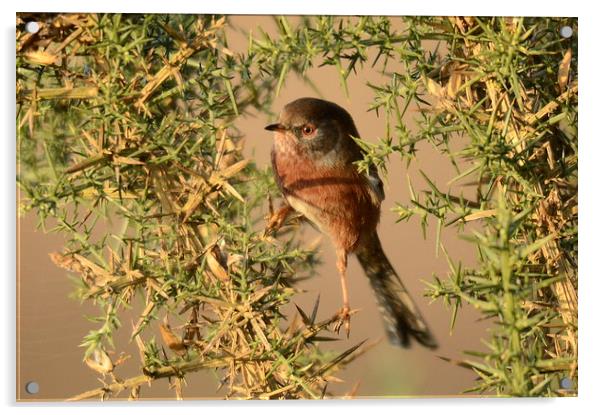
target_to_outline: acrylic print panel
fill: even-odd
[[[198,15],[20,14],[16,22],[18,182],[18,400],[185,399],[298,399],[429,396],[572,396],[577,394],[577,20],[572,18],[470,17],[219,16]]]

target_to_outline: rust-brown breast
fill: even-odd
[[[360,235],[371,232],[377,227],[380,211],[380,201],[368,184],[368,179],[357,172],[354,166],[321,165],[299,150],[289,148],[284,151],[273,150],[272,161],[274,171],[284,196],[290,205],[332,238],[335,247],[351,252],[356,248]]]

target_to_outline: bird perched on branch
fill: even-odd
[[[352,137],[359,137],[354,121],[348,112],[338,105],[328,101],[312,98],[300,98],[286,105],[280,114],[278,122],[267,126],[265,130],[274,131],[274,142],[272,152],[272,165],[277,182],[285,200],[283,206],[268,220],[267,231],[277,230],[294,210],[300,213],[331,239],[336,251],[337,265],[342,287],[343,307],[339,312],[338,332],[343,324],[349,337],[350,327],[350,311],[346,275],[348,254],[355,254],[369,279],[378,301],[390,342],[405,347],[409,346],[412,339],[429,348],[436,348],[437,344],[424,319],[384,253],[376,230],[380,217],[380,206],[384,197],[383,184],[374,167],[367,175],[359,172],[353,162],[363,159],[362,150]]]

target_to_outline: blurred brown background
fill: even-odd
[[[386,197],[379,231],[385,251],[430,324],[440,344],[435,352],[416,346],[410,349],[402,349],[389,345],[384,338],[384,330],[369,283],[355,259],[350,259],[349,280],[351,306],[362,310],[352,318],[351,338],[323,345],[327,348],[343,350],[365,339],[369,342],[383,340],[338,375],[344,382],[329,385],[328,392],[343,395],[357,387],[356,397],[413,396],[454,396],[473,384],[476,374],[441,360],[438,356],[460,359],[464,350],[483,350],[480,339],[486,336],[487,322],[478,321],[479,314],[468,307],[461,308],[453,334],[449,333],[450,311],[440,301],[432,304],[422,294],[426,286],[421,280],[431,280],[433,274],[446,278],[448,267],[444,255],[435,256],[435,226],[430,226],[424,241],[418,219],[395,224],[397,215],[390,210],[396,202],[408,203],[407,172],[417,192],[427,188],[418,171],[423,170],[440,188],[447,189],[447,183],[456,173],[449,161],[429,145],[419,145],[416,159],[407,170],[395,156],[391,158],[385,184]],[[18,399],[62,400],[86,390],[101,386],[96,375],[82,361],[83,349],[78,347],[84,335],[99,324],[87,321],[84,316],[97,316],[96,307],[68,298],[74,286],[64,271],[54,266],[47,254],[63,249],[61,236],[35,231],[35,216],[31,214],[18,220],[18,362],[17,387]],[[324,98],[339,103],[351,113],[363,138],[374,141],[385,134],[385,121],[367,110],[374,96],[365,82],[382,83],[387,79],[367,65],[348,79],[350,97],[346,98],[334,67],[312,68],[308,74]],[[321,243],[322,263],[315,277],[299,285],[304,291],[294,301],[304,309],[311,308],[319,293],[321,302],[318,318],[326,318],[341,307],[341,293],[333,249],[326,237]],[[272,135],[262,128],[273,120],[257,113],[238,119],[237,126],[245,135],[245,153],[261,167],[268,166]],[[231,49],[243,51],[248,41],[245,31],[252,30],[256,36],[260,28],[271,34],[276,34],[276,25],[270,16],[231,16],[229,39]],[[189,375],[184,394],[186,398],[222,397],[225,391],[217,390],[219,376],[210,372]],[[116,372],[123,378],[139,373],[137,351],[129,341],[130,321],[136,318],[135,312],[122,319],[123,326],[115,340],[116,350],[126,350],[133,358]],[[459,238],[455,229],[443,229],[442,240],[451,257],[469,267],[475,264],[475,251],[471,245]],[[294,75],[289,76],[272,110],[277,114],[287,102],[303,96],[317,96],[316,92]],[[142,389],[141,398],[171,398],[175,396],[164,379]],[[24,389],[28,381],[36,381],[40,387],[39,393],[30,396]],[[303,237],[312,240],[319,235],[308,225],[303,226]],[[410,110],[404,120],[411,129],[418,114]],[[400,18],[391,17],[395,26],[400,27]],[[472,196],[469,188],[464,188],[464,196]],[[286,310],[291,317],[295,311],[290,307]]]

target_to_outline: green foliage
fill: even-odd
[[[315,264],[314,251],[299,245],[292,237],[281,243],[263,235],[258,207],[265,204],[267,193],[276,193],[272,177],[244,159],[232,125],[235,118],[250,108],[267,109],[277,78],[260,76],[250,55],[232,53],[227,47],[225,19],[210,16],[110,15],[35,15],[42,28],[35,36],[22,31],[28,15],[20,15],[17,36],[17,84],[20,210],[36,210],[41,225],[68,238],[64,252],[52,254],[55,264],[81,276],[78,297],[96,303],[102,314],[91,321],[98,326],[83,339],[85,363],[110,380],[101,387],[73,398],[112,397],[125,390],[136,399],[145,383],[168,377],[179,398],[188,372],[216,369],[226,396],[248,398],[318,398],[325,393],[330,374],[355,356],[357,345],[339,356],[318,347],[334,324],[334,318],[319,322],[314,317],[286,322],[281,309],[292,300],[295,281],[311,273]],[[122,361],[108,357],[121,349],[113,340],[115,331],[124,328],[120,319],[129,308],[140,314],[130,333],[140,352],[140,376],[124,380],[117,376]]]
[[[435,23],[428,20],[419,21],[416,31],[437,34],[446,52],[421,74],[422,90],[431,105],[419,104],[424,113],[418,134],[451,157],[462,157],[469,166],[449,182],[476,181],[476,198],[472,200],[439,190],[424,176],[430,188],[424,198],[414,195],[409,206],[398,206],[402,219],[417,214],[423,218],[434,217],[440,226],[480,220],[482,232],[473,231],[472,241],[479,252],[479,268],[471,270],[450,262],[450,276],[446,281],[436,280],[428,291],[433,298],[442,298],[452,306],[452,328],[459,305],[467,302],[498,323],[486,344],[490,352],[476,355],[483,360],[462,362],[477,372],[482,380],[473,390],[495,392],[500,395],[527,396],[575,395],[577,386],[577,63],[577,35],[567,40],[559,36],[560,28],[566,24],[577,30],[576,20],[542,18],[490,19],[454,18]],[[453,140],[461,143],[461,149],[451,154],[448,144]],[[406,147],[399,152],[407,158],[413,152]],[[572,387],[561,384],[563,378],[571,380]]]
[[[548,396],[577,394],[577,35],[565,40],[558,33],[567,24],[577,33],[575,18],[466,18],[312,17],[292,26],[285,17],[277,18],[278,36],[250,36],[247,54],[229,52],[223,21],[209,16],[49,15],[39,35],[17,34],[17,88],[21,209],[35,209],[41,219],[56,218],[54,229],[71,237],[65,253],[55,256],[56,263],[82,275],[81,298],[94,299],[103,308],[102,327],[85,338],[89,365],[114,368],[102,363],[113,332],[119,325],[119,312],[139,297],[143,310],[132,334],[141,350],[143,375],[95,390],[81,397],[106,396],[129,388],[135,397],[146,379],[173,378],[178,392],[185,372],[211,368],[221,369],[231,397],[319,397],[330,372],[357,354],[355,348],[331,360],[314,345],[332,321],[319,323],[302,311],[303,326],[280,331],[280,308],[292,299],[294,279],[312,269],[313,254],[291,240],[279,245],[255,231],[255,209],[274,188],[270,177],[242,159],[231,123],[251,108],[268,111],[272,92],[278,93],[291,70],[303,76],[311,66],[336,66],[343,88],[359,66],[369,64],[389,79],[382,85],[369,85],[375,93],[371,107],[386,124],[386,134],[375,143],[356,138],[367,154],[357,167],[365,171],[373,164],[385,171],[391,155],[411,163],[420,145],[431,145],[448,157],[459,173],[443,189],[422,172],[429,190],[419,195],[410,182],[411,201],[396,206],[400,221],[417,216],[425,228],[433,218],[437,227],[437,248],[448,254],[439,239],[442,226],[454,226],[462,233],[467,223],[478,221],[479,230],[472,235],[480,265],[472,271],[451,259],[448,279],[435,278],[427,293],[450,304],[452,329],[460,306],[469,304],[497,323],[486,343],[489,350],[459,364],[475,371],[481,379],[473,390],[515,396]],[[161,353],[147,331],[152,321],[167,315],[188,315],[179,334],[165,320],[159,331],[171,354]],[[455,193],[458,183],[468,182],[474,198]],[[419,127],[411,131],[405,124],[411,113]],[[575,388],[566,390],[559,381],[570,378]],[[97,226],[116,221],[108,231]]]

